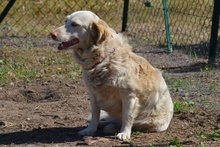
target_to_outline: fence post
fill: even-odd
[[[167,38],[168,48],[169,52],[172,52],[172,41],[170,33],[169,19],[169,15],[168,10],[167,0],[163,0],[163,5],[164,9],[163,7],[164,11],[165,22],[166,32]]]
[[[124,0],[124,4],[123,13],[122,28],[122,32],[126,31],[128,18],[128,10],[129,4],[129,0]]]
[[[218,0],[214,0],[214,7],[212,19],[212,23],[211,34],[210,40],[209,55],[208,63],[215,63],[216,52],[217,42],[218,36],[219,20],[220,11],[219,7],[220,5],[220,1]]]
[[[0,16],[0,23],[1,23],[11,8],[14,4],[16,0],[9,0],[9,2],[3,11]]]

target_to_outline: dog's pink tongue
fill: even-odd
[[[71,46],[76,44],[80,42],[79,41],[78,39],[73,39],[67,42],[61,42],[63,43],[59,44],[58,49],[61,50],[66,49]]]

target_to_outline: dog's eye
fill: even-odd
[[[80,25],[75,22],[72,22],[71,25],[71,26],[75,27]]]

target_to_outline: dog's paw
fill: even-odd
[[[123,140],[121,141],[129,142],[130,138],[130,133],[118,133],[117,135],[118,139]]]
[[[95,134],[96,130],[92,128],[88,127],[87,128],[82,130],[78,132],[78,135],[83,136],[93,136]]]

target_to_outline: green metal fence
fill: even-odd
[[[186,0],[182,1],[172,0],[82,0],[78,1],[72,0],[50,0],[52,1],[44,0],[17,0],[9,12],[1,23],[0,28],[0,43],[6,45],[11,45],[4,38],[16,36],[18,37],[47,36],[52,29],[62,24],[63,24],[66,15],[78,10],[90,10],[94,12],[107,22],[114,29],[119,32],[124,31],[127,35],[135,38],[142,39],[149,45],[161,47],[168,47],[164,14],[165,14],[163,2],[166,1],[167,3],[169,15],[169,24],[173,48],[175,50],[180,49],[186,52],[193,52],[200,55],[207,55],[210,45],[211,30],[213,21],[212,19],[214,7],[214,0]],[[4,10],[10,0],[1,0],[0,7],[0,12]],[[220,33],[217,28],[217,38],[220,39]],[[216,51],[219,56],[219,42]],[[127,18],[122,14],[128,14]]]

